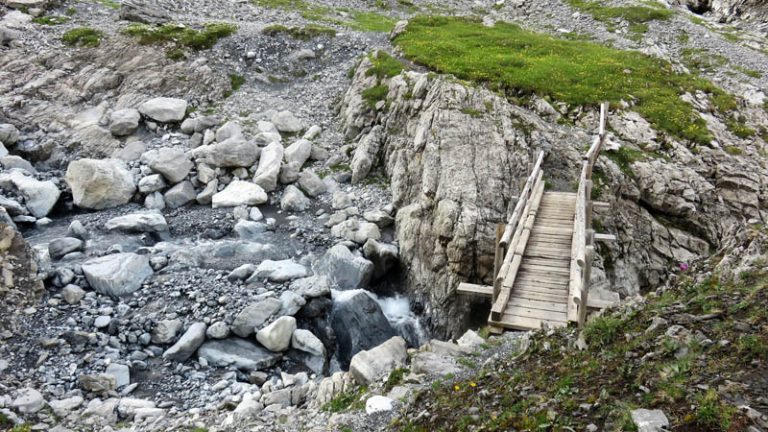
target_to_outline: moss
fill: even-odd
[[[681,94],[701,91],[726,101],[735,99],[708,81],[691,75],[675,73],[671,64],[635,52],[618,50],[589,42],[564,40],[524,30],[515,25],[499,22],[493,27],[484,27],[480,22],[469,19],[450,17],[416,17],[410,21],[407,31],[397,37],[395,42],[403,51],[406,57],[439,72],[452,74],[461,79],[482,83],[509,96],[535,94],[574,105],[596,105],[605,100],[615,103],[622,101],[634,101],[635,109],[658,130],[672,136],[701,144],[708,144],[712,138],[703,119],[698,115],[690,104],[681,99]]]
[[[144,45],[163,44],[169,44],[173,46],[177,49],[186,48],[197,50],[210,49],[221,39],[229,36],[233,34],[237,31],[237,26],[231,24],[221,23],[210,23],[204,24],[200,30],[193,29],[185,25],[174,23],[170,23],[159,26],[150,26],[142,24],[132,24],[121,30],[122,33],[137,38],[140,44]]]
[[[336,36],[336,30],[332,28],[314,24],[312,24],[302,27],[289,27],[278,24],[267,26],[261,32],[270,36],[276,36],[282,34],[287,35],[295,39],[304,40],[306,41],[318,37],[324,36],[332,38]]]
[[[389,375],[384,385],[385,391],[391,390],[393,388],[403,383],[405,375],[408,371],[407,369],[403,368],[395,368]]]
[[[745,75],[752,78],[758,79],[762,78],[763,74],[759,71],[742,67],[740,66],[736,66],[735,68],[739,71],[743,73]]]
[[[389,16],[374,12],[361,11],[356,9],[339,8],[335,9],[328,6],[313,4],[303,0],[252,0],[256,5],[267,8],[274,9],[280,9],[289,12],[297,12],[304,18],[308,20],[326,22],[344,26],[358,31],[379,32],[389,32],[394,26],[395,20]]]
[[[51,26],[63,24],[69,22],[70,18],[63,16],[44,16],[38,17],[33,19],[32,22],[38,24],[43,25],[47,25]]]
[[[743,150],[740,148],[736,146],[730,145],[726,145],[724,148],[725,152],[731,155],[739,155],[743,154]]]
[[[184,59],[186,57],[185,53],[182,49],[174,48],[170,49],[166,52],[166,56],[168,59],[176,61]]]
[[[95,47],[99,46],[104,33],[88,27],[80,27],[78,28],[74,28],[64,33],[61,40],[66,44],[70,46]]]
[[[350,28],[360,31],[371,32],[389,32],[394,28],[395,20],[388,16],[373,12],[368,12],[352,10],[351,13],[351,21],[344,24]]]

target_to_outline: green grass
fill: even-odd
[[[96,3],[108,8],[116,10],[120,8],[120,3],[117,2],[113,0],[94,0],[95,2]]]
[[[680,98],[683,93],[701,91],[710,94],[718,107],[735,105],[734,98],[706,80],[692,75],[675,73],[670,64],[633,51],[623,51],[584,41],[565,40],[525,30],[516,25],[500,22],[493,27],[484,27],[480,22],[469,19],[449,17],[416,17],[410,21],[407,31],[396,38],[395,42],[409,59],[442,73],[454,74],[459,79],[474,81],[511,96],[534,94],[545,96],[576,106],[584,105],[597,106],[602,101],[616,102],[633,100],[636,110],[660,132],[700,144],[708,144],[712,138],[704,120],[696,113],[691,105]]]
[[[396,21],[392,18],[385,15],[373,12],[368,12],[351,10],[350,12],[352,20],[346,24],[349,28],[360,31],[371,32],[390,32],[393,28]]]
[[[758,79],[762,78],[763,74],[759,71],[742,67],[740,66],[736,66],[735,69],[741,72],[745,75],[749,77]]]
[[[337,413],[349,410],[361,409],[364,407],[364,403],[361,399],[367,392],[367,387],[362,386],[340,394],[327,403],[322,408],[323,411],[334,413]]]
[[[70,17],[76,15],[77,11],[76,8],[70,6],[65,10],[65,14]]]
[[[297,12],[304,18],[311,21],[318,21],[330,23],[347,27],[355,30],[369,32],[389,32],[393,28],[395,20],[389,16],[374,12],[361,11],[356,9],[340,8],[335,9],[327,6],[312,4],[304,0],[251,0],[258,6],[273,9],[279,9],[289,12]],[[347,16],[342,16],[342,12]]]
[[[697,398],[698,406],[694,415],[696,424],[702,427],[725,431],[729,430],[735,413],[735,408],[726,404],[721,401],[717,391],[713,389],[709,389],[706,393]]]
[[[643,160],[647,158],[646,153],[626,146],[623,146],[616,151],[605,152],[604,154],[616,164],[625,175],[632,176],[633,174],[631,166],[635,162]]]
[[[230,80],[230,84],[231,88],[223,94],[226,99],[235,92],[239,90],[246,81],[245,77],[241,75],[235,74],[230,74],[229,76]]]
[[[74,28],[64,33],[62,37],[62,41],[69,46],[92,47],[96,47],[100,45],[101,39],[103,36],[103,32],[87,27],[80,27],[78,28]]]
[[[740,148],[736,146],[730,145],[725,145],[724,148],[725,152],[731,155],[739,155],[743,154],[743,150]]]
[[[313,24],[302,27],[289,27],[279,24],[266,26],[261,32],[270,36],[276,36],[280,34],[285,34],[295,39],[304,40],[310,40],[319,36],[335,37],[337,33],[335,29],[329,27]]]
[[[32,19],[32,22],[37,24],[50,26],[59,25],[66,23],[71,19],[65,16],[43,16]]]
[[[366,101],[371,108],[375,108],[376,104],[380,101],[385,101],[388,93],[389,89],[387,85],[378,85],[362,91],[362,98]]]
[[[378,51],[368,56],[373,66],[366,71],[366,76],[375,76],[380,79],[391,78],[401,73],[404,68],[403,64],[400,61],[384,51]]]
[[[756,130],[747,126],[742,120],[732,117],[726,118],[726,126],[728,130],[738,137],[743,139],[747,139],[753,137],[757,134]]]
[[[237,26],[231,24],[221,23],[207,23],[199,30],[180,24],[174,23],[171,23],[160,26],[151,26],[143,24],[131,24],[121,30],[122,33],[136,38],[140,44],[144,45],[163,44],[171,44],[175,49],[186,48],[197,50],[210,49],[221,39],[229,36],[233,34],[237,31]]]
[[[602,22],[610,23],[616,20],[622,20],[632,24],[644,24],[656,20],[667,20],[673,16],[674,12],[660,5],[638,6],[640,5],[632,6],[613,7],[601,5],[601,2],[592,0],[567,0],[568,4],[577,9],[590,15],[595,19]]]
[[[624,323],[622,320],[607,316],[602,316],[591,321],[583,330],[586,342],[591,346],[598,348],[604,347],[615,341],[619,335]]]
[[[404,368],[395,368],[389,375],[384,385],[385,392],[403,383],[405,375],[408,373],[408,369]]]

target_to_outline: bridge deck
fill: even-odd
[[[500,320],[494,320],[489,317],[489,324],[498,327],[514,329],[539,329],[544,322],[553,327],[567,326],[568,289],[570,277],[571,249],[576,201],[576,193],[546,192],[543,196],[519,269],[513,280],[510,297]]]

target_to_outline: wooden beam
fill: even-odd
[[[617,237],[615,235],[603,233],[595,233],[594,236],[594,241],[597,242],[612,242],[617,241]]]
[[[593,201],[592,205],[593,209],[593,211],[596,210],[609,210],[610,208],[610,204],[606,202],[598,201]]]
[[[458,285],[457,292],[461,294],[473,297],[491,298],[493,295],[493,286],[464,283],[463,282]]]

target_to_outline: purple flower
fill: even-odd
[[[689,265],[686,263],[682,262],[680,263],[679,264],[679,268],[681,272],[684,272],[688,270],[689,269]]]

